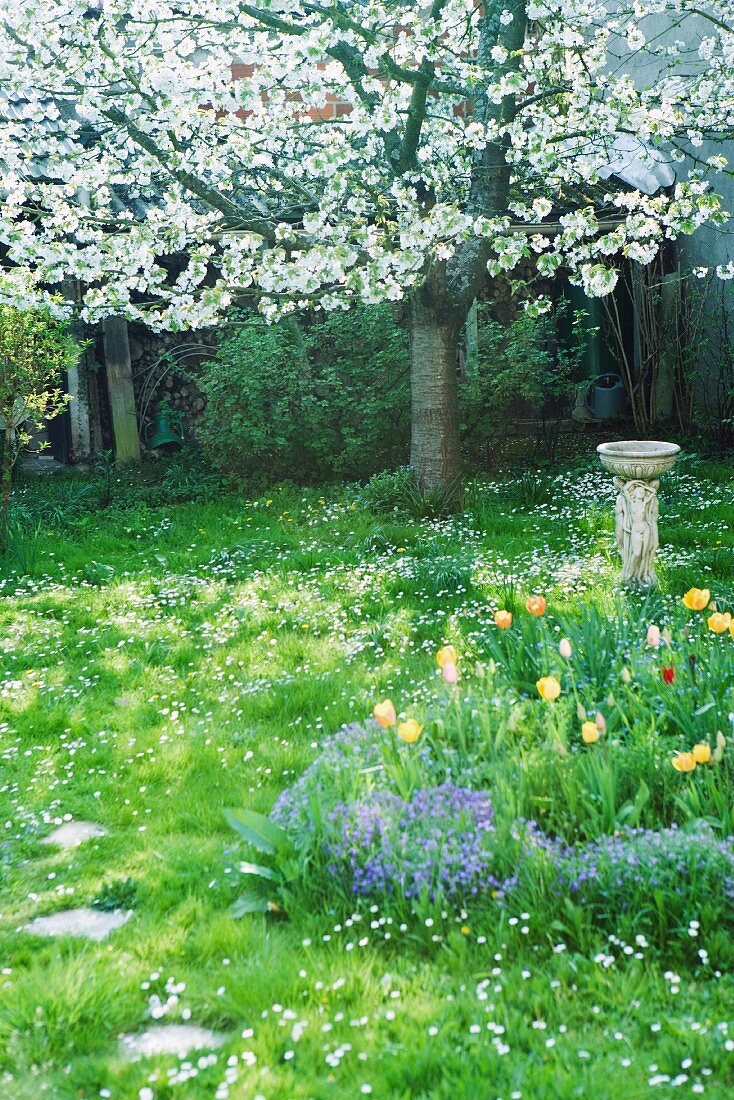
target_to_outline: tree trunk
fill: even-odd
[[[410,302],[410,342],[412,422],[410,462],[419,488],[425,493],[440,492],[445,494],[447,506],[459,507],[461,495],[461,477],[457,365],[458,339],[464,317],[446,308],[443,296],[429,281],[412,294]]]

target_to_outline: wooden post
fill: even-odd
[[[660,352],[655,383],[656,420],[664,421],[673,417],[676,380],[676,359],[678,326],[681,307],[681,285],[679,273],[673,272],[662,277],[659,293]]]
[[[115,456],[118,462],[140,461],[141,455],[133,383],[127,323],[123,317],[108,317],[103,323],[104,354],[113,429]]]
[[[69,458],[74,462],[88,458],[92,450],[91,443],[89,404],[88,370],[89,352],[85,352],[76,363],[67,369],[67,389],[71,399],[69,404],[70,444]],[[63,281],[61,285],[64,297],[78,306],[81,301],[81,285],[78,280],[69,278]],[[80,339],[82,335],[80,323],[75,319],[71,329]]]

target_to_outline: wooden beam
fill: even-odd
[[[141,455],[135,403],[127,323],[123,317],[109,317],[103,323],[104,356],[113,429],[115,456],[118,462],[140,462]]]

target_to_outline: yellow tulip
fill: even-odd
[[[447,663],[456,665],[458,658],[457,651],[453,645],[448,645],[441,648],[436,655],[436,660],[439,667],[443,669]]]
[[[707,763],[711,759],[712,751],[708,743],[698,743],[692,747],[692,754],[697,764],[702,764]]]
[[[581,734],[583,741],[587,744],[593,744],[597,742],[600,736],[600,730],[596,723],[591,721],[585,721],[581,728]]]
[[[561,692],[561,686],[558,680],[552,676],[546,676],[539,679],[536,683],[536,687],[542,699],[548,701],[553,701],[558,698]]]
[[[693,587],[683,597],[683,603],[688,609],[697,611],[705,609],[710,599],[710,590],[706,589],[700,589]]]
[[[710,630],[717,634],[721,634],[729,630],[732,624],[732,618],[729,612],[722,613],[720,612],[715,612],[708,618],[707,622]]]
[[[510,627],[513,620],[513,616],[509,611],[503,610],[498,610],[494,615],[494,623],[501,629],[506,629]]]
[[[408,744],[414,744],[420,736],[423,727],[414,719],[409,719],[398,725],[397,732],[399,738]]]
[[[390,699],[385,699],[383,702],[376,704],[373,710],[373,716],[380,725],[385,729],[396,724],[396,713],[394,705]]]
[[[692,772],[696,767],[696,760],[693,752],[679,752],[672,758],[671,763],[674,768],[680,772]]]

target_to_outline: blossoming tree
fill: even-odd
[[[1,160],[4,165],[0,236],[4,248],[1,299],[20,306],[43,302],[47,287],[75,277],[85,288],[81,304],[88,321],[117,312],[165,329],[211,325],[238,301],[255,302],[268,319],[307,305],[333,310],[353,303],[406,298],[410,322],[413,407],[412,464],[420,485],[429,489],[458,483],[459,447],[455,362],[457,341],[471,305],[488,274],[510,271],[523,257],[532,256],[545,277],[561,268],[594,296],[613,289],[617,258],[649,262],[664,239],[691,232],[704,221],[725,221],[713,177],[728,170],[724,155],[699,155],[703,141],[723,141],[734,129],[734,37],[726,0],[420,0],[198,0],[25,0],[0,15]],[[609,167],[621,159],[674,166],[669,187],[651,194],[614,180]]]

